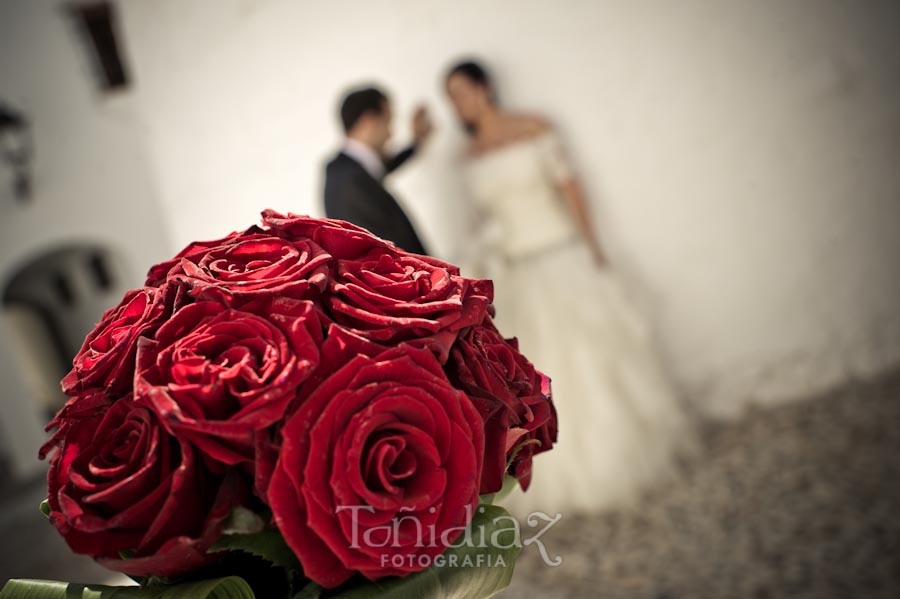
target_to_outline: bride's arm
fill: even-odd
[[[541,126],[544,165],[548,176],[555,182],[562,196],[579,232],[585,240],[598,266],[606,265],[606,258],[596,234],[587,201],[582,187],[578,180],[562,146],[554,130],[543,120]]]
[[[606,258],[596,234],[583,190],[580,184],[573,176],[557,184],[564,198],[579,231],[586,241],[594,259],[598,266],[606,265]]]

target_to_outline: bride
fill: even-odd
[[[693,443],[688,420],[658,364],[648,328],[608,264],[592,226],[585,198],[554,130],[543,118],[510,113],[498,105],[487,72],[475,61],[455,65],[446,76],[446,93],[471,139],[463,170],[482,224],[471,242],[481,274],[494,279],[498,327],[518,337],[523,353],[550,376],[559,417],[559,443],[553,450],[535,457],[533,481],[527,493],[517,491],[508,498],[507,506],[520,515],[537,509],[549,512],[584,511],[627,506],[641,490],[672,472],[676,452]]]

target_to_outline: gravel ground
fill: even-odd
[[[857,383],[827,396],[770,409],[752,411],[737,422],[707,426],[703,455],[685,467],[678,479],[646,494],[633,511],[565,517],[541,539],[550,551],[563,557],[560,567],[547,567],[534,546],[524,549],[511,587],[500,596],[504,599],[600,598],[633,599],[900,598],[900,372],[872,382]]]

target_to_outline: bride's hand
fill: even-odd
[[[412,127],[414,139],[416,144],[423,142],[431,134],[433,127],[426,106],[418,106],[414,113]]]
[[[608,261],[605,255],[602,250],[596,245],[591,244],[590,248],[591,254],[594,262],[597,268],[604,268],[608,265]]]

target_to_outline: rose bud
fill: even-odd
[[[531,477],[531,459],[535,454],[550,450],[556,439],[556,415],[550,395],[549,383],[517,349],[515,341],[503,338],[487,317],[482,325],[472,327],[461,335],[452,349],[450,358],[445,368],[451,381],[466,392],[484,420],[485,432],[485,458],[481,490],[482,494],[497,492],[501,489],[508,462],[512,458],[511,472],[519,481],[524,490],[528,488]]]

